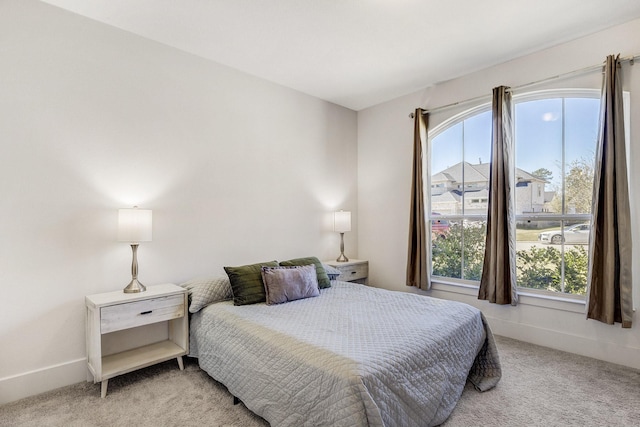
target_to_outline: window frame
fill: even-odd
[[[428,132],[427,143],[427,147],[423,147],[426,156],[424,160],[428,163],[424,171],[430,171],[431,160],[432,156],[432,140],[438,136],[439,134],[469,118],[491,111],[491,102],[485,102],[454,115],[441,123]],[[427,201],[427,213],[429,252],[429,267],[433,272],[433,257],[432,253],[433,243],[432,238],[434,234],[432,228],[433,221],[440,219],[438,216],[433,214],[431,196],[430,192],[424,195]],[[475,222],[480,221],[486,223],[487,218],[487,214],[461,214],[448,215],[444,218],[450,222],[459,222],[463,223],[467,221]],[[437,279],[443,279],[455,281],[459,284],[466,286],[472,285],[479,286],[479,281],[470,280],[461,278],[451,278],[443,276],[431,276]],[[426,173],[427,182],[424,188],[431,189],[432,179],[432,173]],[[465,260],[463,255],[461,262],[461,273],[465,268]],[[458,185],[458,189],[463,190],[464,182]]]
[[[426,185],[424,189],[431,189],[431,179],[433,174],[431,166],[433,139],[451,127],[472,117],[491,110],[491,102],[485,102],[458,113],[443,121],[429,131],[425,149],[426,155],[424,161],[427,166],[425,170]],[[577,311],[576,304],[582,305],[586,303],[586,296],[531,288],[518,287],[518,294],[525,297],[524,300],[531,302],[536,299],[548,300],[542,305],[546,306],[550,304],[556,308],[569,311]],[[601,99],[601,89],[567,88],[546,89],[517,94],[513,94],[513,105],[522,102],[556,98],[590,98]],[[442,276],[432,276],[433,288],[438,290],[458,292],[465,294],[470,293],[470,289],[478,289],[479,281],[460,279]],[[593,214],[565,214],[553,215],[541,213],[537,214],[516,214],[515,222],[530,220],[551,220],[572,221],[591,220]],[[626,141],[630,141],[630,93],[624,90],[623,95],[625,130]],[[477,219],[486,221],[488,215],[446,215],[447,220],[464,220]],[[433,219],[432,210],[431,192],[425,195],[427,202],[427,221],[430,232]],[[428,232],[429,248],[429,268],[432,269],[432,233]],[[451,286],[459,288],[459,290],[452,289]]]

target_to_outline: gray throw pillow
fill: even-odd
[[[316,269],[315,265],[311,264],[306,266],[276,267],[263,267],[261,272],[264,284],[266,295],[266,303],[269,305],[278,304],[301,299],[318,296],[319,292]]]

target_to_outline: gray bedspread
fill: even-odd
[[[275,426],[428,426],[440,424],[449,416],[459,398],[468,379],[480,390],[488,390],[499,381],[501,374],[500,364],[492,334],[481,312],[469,305],[407,293],[389,291],[350,283],[334,282],[331,288],[321,290],[321,296],[274,306],[262,304],[235,307],[230,301],[213,304],[193,315],[191,321],[191,355],[199,358],[199,366],[215,379],[222,383],[251,410]]]

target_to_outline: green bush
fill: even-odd
[[[479,281],[481,277],[485,247],[486,229],[484,223],[468,223],[465,227],[459,222],[452,222],[448,230],[433,237],[432,254],[432,261],[433,275]],[[464,269],[462,262],[464,258]]]
[[[588,254],[584,247],[578,246],[564,251],[564,291],[562,287],[562,252],[555,247],[550,247],[539,248],[534,246],[530,249],[517,251],[517,283],[519,287],[539,289],[581,295],[585,295],[586,291],[588,260]]]
[[[517,285],[520,287],[537,289],[581,295],[585,295],[586,291],[588,260],[587,250],[580,245],[564,251],[564,290],[562,286],[562,253],[556,246],[534,247],[528,250],[520,250],[516,252],[517,260]],[[486,225],[482,223],[468,223],[464,226],[459,222],[452,222],[448,230],[432,237],[432,269],[433,275],[445,277],[477,281],[481,279],[485,246]]]

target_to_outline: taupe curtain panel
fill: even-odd
[[[492,112],[492,153],[490,171],[486,241],[483,268],[480,284],[478,299],[486,300],[492,303],[517,305],[516,278],[515,241],[515,198],[513,186],[514,162],[514,133],[511,94],[504,85],[493,89]]]
[[[632,254],[629,197],[627,177],[623,104],[619,57],[607,56],[601,100],[600,125],[594,175],[593,204],[592,208],[593,216],[592,231],[589,248],[591,261],[588,278],[588,308],[587,317],[609,324],[616,322],[621,323],[623,328],[631,328],[633,311],[632,300]]]
[[[427,142],[427,135],[428,117],[422,109],[416,109],[414,115],[414,143],[411,192],[411,204],[409,238],[407,265],[406,285],[426,290],[430,289],[431,284],[429,267],[430,263],[430,253],[426,236],[427,222],[428,218],[425,214],[423,180],[423,148]]]

